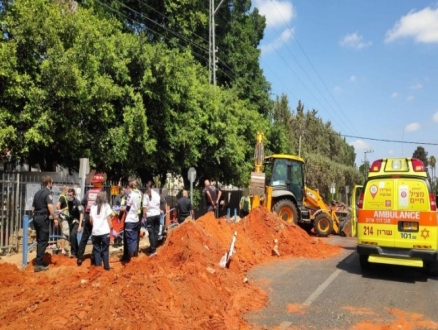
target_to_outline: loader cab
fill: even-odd
[[[296,202],[298,207],[302,206],[304,195],[304,161],[302,158],[289,155],[273,155],[265,158],[264,167],[264,172],[266,175],[266,186],[272,187],[272,195],[273,199],[290,196]]]

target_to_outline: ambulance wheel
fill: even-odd
[[[333,221],[329,215],[325,213],[321,213],[316,216],[316,217],[314,221],[314,225],[315,233],[319,236],[325,237],[330,235],[332,233],[333,229]]]
[[[438,276],[438,260],[434,260],[436,261],[431,261],[429,264],[429,274],[434,277]]]
[[[297,209],[295,205],[292,201],[287,199],[283,199],[283,200],[278,201],[273,207],[274,212],[276,213],[278,217],[287,222],[291,223],[298,224],[298,213]]]
[[[369,270],[370,268],[370,261],[369,263],[368,258],[369,256],[367,255],[359,255],[359,259],[361,268],[364,270]]]

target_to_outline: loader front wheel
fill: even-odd
[[[273,209],[277,216],[283,220],[290,223],[298,224],[298,213],[297,209],[295,205],[291,200],[284,199],[279,201],[274,205]]]
[[[332,233],[333,229],[333,221],[331,217],[327,214],[325,213],[321,213],[316,216],[316,217],[314,221],[314,225],[315,233],[319,236],[325,237],[330,235]]]

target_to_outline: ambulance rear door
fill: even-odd
[[[397,225],[393,218],[395,209],[396,195],[395,196],[396,179],[392,178],[379,177],[370,179],[365,186],[363,193],[363,208],[359,211],[358,228],[358,244],[371,244],[386,247],[394,247],[394,242]]]
[[[428,249],[437,249],[437,216],[435,203],[435,197],[431,192],[427,179],[421,178],[399,178],[397,181],[397,208],[396,227],[395,246],[403,248]]]

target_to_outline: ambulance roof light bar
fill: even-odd
[[[370,172],[379,172],[383,161],[384,160],[381,159],[374,161],[371,166],[370,168]]]
[[[423,162],[421,160],[414,158],[412,158],[412,167],[415,172],[424,172],[425,170],[425,168]]]

